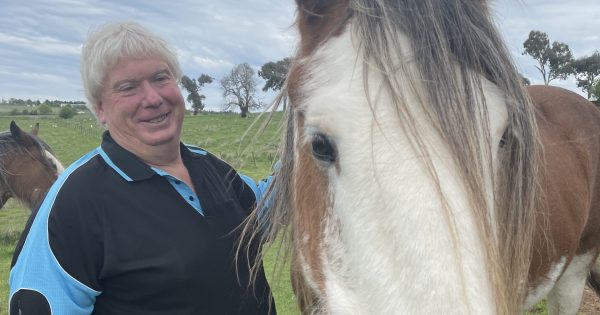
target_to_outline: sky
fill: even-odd
[[[0,97],[4,99],[15,98],[41,100],[85,101],[80,78],[79,65],[81,46],[90,32],[104,23],[127,20],[137,21],[170,42],[177,51],[184,74],[194,78],[204,73],[217,79],[201,91],[206,97],[207,109],[220,110],[223,100],[218,81],[236,65],[247,61],[257,72],[264,63],[280,60],[294,54],[298,36],[293,24],[296,9],[294,0],[179,0],[167,1],[145,0],[0,0]],[[567,42],[576,58],[587,56],[600,49],[600,0],[491,0],[493,16],[521,73],[534,84],[543,82],[532,57],[522,55],[523,43],[532,29],[546,32],[551,41]],[[553,81],[552,84],[564,87],[584,95],[576,86],[574,77],[564,81]],[[264,103],[271,101],[273,94],[258,95]],[[259,79],[259,89],[265,83]]]

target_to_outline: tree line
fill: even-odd
[[[561,80],[565,80],[571,75],[575,76],[577,86],[585,93],[587,93],[587,99],[593,99],[600,100],[600,51],[595,51],[592,55],[575,58],[569,48],[568,44],[555,41],[551,43],[548,35],[544,32],[532,30],[523,44],[524,48],[523,55],[530,55],[537,63],[536,68],[541,74],[545,85],[549,85],[550,82],[557,79]]]
[[[16,98],[12,98],[6,99],[2,98],[0,101],[0,105],[5,105],[28,106],[36,106],[45,105],[51,107],[59,107],[67,105],[70,105],[74,107],[79,106],[85,106],[85,101],[74,101],[52,100],[47,99],[43,101],[37,100],[33,100],[29,99],[25,100]]]
[[[19,106],[11,109],[7,114],[13,116],[34,115],[32,116],[43,115],[50,115],[54,114],[52,107],[60,107],[60,110],[58,110],[58,116],[61,118],[68,119],[74,117],[77,113],[82,112],[86,112],[88,111],[87,107],[83,104],[78,102],[74,102],[70,104],[62,103],[63,105],[56,106],[52,106],[40,102],[40,105],[32,104],[34,105],[25,105],[17,103],[9,103],[7,102],[2,105],[15,105]]]

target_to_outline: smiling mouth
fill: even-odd
[[[168,115],[169,114],[166,114],[162,115],[147,121],[147,122],[152,123],[159,123],[166,119],[166,118]]]

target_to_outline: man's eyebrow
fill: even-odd
[[[141,78],[132,76],[118,81],[113,84],[112,87],[113,90],[117,90],[120,85],[124,83],[131,82],[137,82],[141,80]],[[151,74],[151,77],[155,77],[157,75],[165,73],[171,75],[173,75],[168,67],[165,68],[157,71]]]
[[[159,70],[157,71],[152,74],[152,77],[156,77],[154,76],[161,74],[165,74],[165,73],[169,75],[172,75],[171,70],[170,72],[169,68],[165,68],[161,70]]]
[[[115,82],[112,86],[113,91],[114,90],[118,90],[118,89],[122,84],[130,82],[136,82],[140,81],[139,77],[133,77],[133,76]]]

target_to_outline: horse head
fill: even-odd
[[[300,40],[298,53],[288,75],[285,88],[290,100],[280,168],[273,190],[275,205],[269,215],[274,222],[271,234],[279,232],[278,226],[291,226],[293,284],[304,312],[337,314],[442,313],[452,310],[456,313],[512,314],[518,312],[524,296],[531,239],[535,160],[534,119],[531,104],[483,1],[393,0],[297,0]]]
[[[2,134],[1,146],[2,152],[0,164],[3,185],[0,189],[0,196],[1,206],[5,203],[8,198],[15,197],[26,204],[31,209],[37,206],[59,174],[64,170],[63,166],[53,154],[51,149],[47,144],[37,137],[39,127],[38,123],[34,126],[31,133],[24,132],[13,120],[10,125],[10,132]]]

